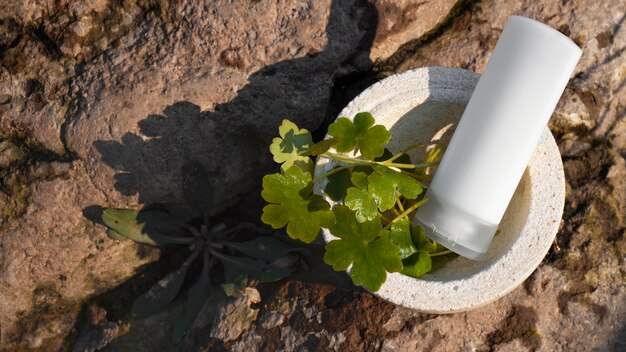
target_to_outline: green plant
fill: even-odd
[[[242,223],[229,228],[223,223],[211,226],[208,216],[204,215],[202,219],[190,222],[179,221],[162,210],[148,210],[116,209],[110,208],[103,211],[102,220],[108,229],[107,233],[110,238],[117,240],[129,240],[155,246],[179,245],[188,248],[189,256],[178,269],[167,275],[134,301],[131,312],[134,316],[144,317],[156,313],[175,299],[180,293],[185,283],[189,286],[184,314],[174,323],[173,342],[179,342],[192,325],[206,301],[217,302],[230,295],[237,295],[246,287],[249,277],[264,282],[275,281],[290,275],[300,267],[306,265],[302,259],[302,255],[307,255],[307,251],[301,248],[295,248],[271,236],[267,228],[257,226],[251,223]],[[212,192],[203,192],[210,195],[202,198],[202,190],[207,188],[206,184],[201,187],[190,187],[185,198],[197,209],[203,209],[205,214],[211,205]],[[240,235],[253,239],[243,240],[239,239]],[[187,170],[190,174],[194,173],[194,168]]]
[[[262,198],[269,203],[263,208],[262,221],[275,229],[286,227],[286,232],[291,238],[310,243],[317,238],[321,228],[327,228],[337,239],[326,243],[324,261],[338,271],[347,270],[351,265],[350,275],[354,284],[363,286],[376,292],[385,280],[388,272],[399,272],[414,277],[418,277],[445,264],[457,256],[425,236],[424,229],[411,223],[412,214],[425,202],[425,182],[430,181],[430,168],[436,165],[442,153],[442,145],[426,149],[423,163],[412,164],[407,152],[413,149],[427,147],[423,145],[413,145],[395,154],[384,148],[391,138],[390,132],[383,125],[376,125],[372,115],[361,111],[352,120],[342,117],[328,127],[330,138],[313,144],[310,132],[299,128],[291,121],[285,119],[279,128],[280,137],[273,139],[270,149],[275,161],[281,164],[281,172],[263,177]],[[312,156],[331,159],[335,167],[313,178]],[[337,204],[333,206],[321,196],[313,193],[314,184],[325,181],[323,192]]]

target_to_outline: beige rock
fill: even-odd
[[[0,2],[0,131],[23,136],[30,148],[15,161],[21,168],[1,171],[0,211],[3,222],[0,226],[0,314],[2,329],[0,348],[57,347],[75,322],[79,302],[103,288],[122,282],[142,264],[155,259],[155,252],[139,259],[135,245],[113,243],[83,218],[82,208],[95,204],[123,206],[178,198],[180,157],[196,157],[211,167],[213,180],[229,174],[220,199],[226,202],[232,194],[249,192],[254,178],[269,168],[268,156],[260,156],[280,119],[288,117],[311,129],[320,125],[328,111],[342,106],[328,107],[333,81],[339,82],[332,105],[340,105],[343,92],[361,87],[348,74],[370,69],[369,42],[375,35],[373,7],[362,1],[261,1],[251,9],[232,1],[31,1],[11,0]],[[427,41],[421,39],[433,29],[421,25],[426,20],[441,24],[448,1],[431,2],[416,9],[431,14],[400,28],[403,33],[386,36],[392,45],[378,39],[372,51],[388,50],[390,58],[379,62],[379,69],[393,73],[420,66],[447,65],[481,72],[508,14],[528,15],[560,29],[583,46],[585,55],[550,124],[555,135],[577,143],[562,146],[576,166],[565,172],[570,191],[561,228],[549,257],[525,287],[468,317],[462,314],[430,324],[434,316],[414,315],[394,323],[400,331],[380,334],[394,307],[359,291],[330,296],[317,285],[277,294],[279,302],[292,295],[311,296],[306,302],[316,314],[298,315],[301,306],[283,305],[284,323],[269,330],[254,325],[228,346],[284,348],[280,333],[298,345],[341,350],[372,350],[394,343],[403,347],[422,340],[441,349],[533,348],[533,336],[506,332],[517,305],[536,309],[542,350],[625,349],[617,329],[625,324],[623,280],[626,230],[613,224],[618,215],[610,200],[619,179],[619,163],[606,155],[624,156],[625,57],[624,2],[608,0],[534,1],[487,0],[464,3],[449,25]],[[140,327],[117,339],[120,352],[135,348],[144,340],[147,351],[166,345],[174,312],[131,323]],[[75,19],[92,15],[91,29],[84,38],[68,29]],[[92,143],[102,141],[113,151],[107,161]],[[403,23],[398,12],[389,19],[378,15],[381,25]],[[262,126],[237,132],[241,125],[227,117],[244,115],[245,126]],[[163,126],[167,132],[160,138],[153,136]],[[70,56],[63,53],[62,46],[73,49]],[[207,346],[221,346],[215,338]],[[606,317],[598,321],[595,311]]]
[[[119,284],[134,274],[136,267],[156,259],[157,253],[150,251],[141,255],[131,242],[118,243],[107,239],[103,232],[83,216],[83,212],[88,206],[105,202],[104,198],[88,180],[82,162],[41,164],[33,166],[27,175],[31,192],[25,212],[15,221],[10,221],[0,228],[0,295],[3,299],[0,303],[1,346],[19,346],[25,342],[32,348],[44,345],[52,347],[59,346],[72,327],[83,300]]]
[[[225,342],[228,342],[236,339],[244,332],[249,329],[257,318],[258,310],[251,307],[252,304],[260,302],[260,296],[258,290],[251,288],[246,288],[244,294],[223,305],[218,311],[216,315],[214,324],[211,328],[211,336],[218,338]]]
[[[417,39],[434,30],[445,21],[450,13],[460,1],[456,0],[431,0],[418,2],[409,0],[374,0],[377,11],[377,28],[370,56],[371,60],[375,62],[387,59],[392,55],[403,45]]]

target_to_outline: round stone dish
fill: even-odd
[[[500,225],[499,233],[494,239],[484,260],[479,262],[459,257],[442,268],[417,279],[397,273],[391,273],[376,295],[394,304],[429,313],[451,313],[464,311],[484,305],[505,295],[522,283],[538,266],[548,251],[555,237],[563,213],[565,188],[563,166],[558,148],[550,131],[546,128],[530,162]],[[372,113],[377,123],[384,125],[391,131],[392,139],[387,147],[394,153],[414,143],[448,142],[479,79],[479,75],[463,69],[436,67],[427,67],[413,70],[391,76],[371,86],[349,103],[339,115],[351,118],[358,112],[365,111]],[[315,167],[315,174],[318,175],[332,168],[335,164],[321,157]],[[336,238],[324,228],[323,236],[326,243]],[[315,192],[322,195],[325,183],[321,182],[315,186]],[[411,160],[419,160],[419,155],[414,153]]]

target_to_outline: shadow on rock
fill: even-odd
[[[370,70],[369,51],[376,29],[376,11],[373,5],[358,2],[354,5],[335,0],[331,6],[327,32],[328,43],[324,51],[311,53],[303,57],[277,63],[263,68],[249,76],[249,83],[237,92],[237,96],[229,102],[217,105],[212,110],[203,110],[192,102],[181,101],[167,107],[161,115],[151,115],[140,121],[136,131],[126,133],[120,140],[102,140],[94,142],[94,147],[101,155],[101,161],[116,171],[114,188],[124,196],[135,196],[140,204],[163,204],[171,212],[183,217],[189,213],[182,194],[184,174],[183,166],[191,161],[203,166],[214,183],[216,203],[213,214],[237,203],[240,197],[249,197],[249,191],[260,185],[262,174],[275,169],[267,148],[277,131],[277,127],[285,117],[291,119],[300,125],[314,131],[337,113],[330,103],[343,104],[347,101],[333,93],[334,82],[343,77]],[[359,36],[347,24],[357,23]],[[345,91],[345,81],[340,81],[344,86],[337,89]],[[327,107],[322,112],[319,107]]]
[[[375,33],[377,18],[375,6],[359,0],[354,4],[333,0],[327,29],[328,44],[324,51],[268,66],[252,74],[247,85],[237,92],[237,97],[206,111],[190,101],[180,101],[165,108],[162,115],[151,115],[138,122],[137,130],[125,134],[120,140],[101,140],[94,142],[94,146],[101,156],[101,160],[115,171],[115,190],[125,196],[137,197],[138,203],[145,205],[144,210],[158,209],[183,223],[193,224],[203,216],[222,214],[217,218],[230,219],[231,224],[249,221],[258,223],[263,202],[259,190],[263,173],[276,169],[267,148],[283,118],[293,119],[301,126],[314,130],[331,122],[338,110],[358,92],[351,90],[349,81],[357,80],[359,85],[372,83],[371,64],[368,53]],[[179,253],[171,258],[162,257],[161,261],[117,287],[105,292],[93,300],[99,306],[111,311],[114,319],[127,319],[131,297],[136,297],[165,272],[171,271],[181,260]],[[311,248],[315,258],[309,263],[315,275],[301,275],[297,279],[351,287],[346,273],[336,273],[321,261],[323,247]],[[84,208],[84,217],[102,224],[103,209],[98,206]],[[152,230],[159,232],[160,226],[147,218],[144,223],[149,238]],[[357,38],[345,24],[349,21],[356,22],[362,35]],[[349,46],[355,54],[347,57],[337,54],[342,46]],[[206,208],[208,196],[216,206]],[[168,339],[156,342],[164,346],[170,344]],[[77,330],[84,330],[92,325],[87,324]],[[326,107],[325,111],[318,111],[320,106]]]

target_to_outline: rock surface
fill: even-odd
[[[50,350],[77,347],[123,350],[156,347],[165,350],[426,350],[624,350],[626,341],[626,113],[626,2],[609,0],[533,1],[480,0],[476,1],[360,1],[209,1],[109,0],[87,1],[9,1],[0,4],[0,293],[0,350],[35,348]],[[160,256],[158,250],[112,241],[87,218],[97,214],[93,206],[139,207],[149,203],[165,203],[174,212],[190,214],[181,199],[181,168],[189,161],[200,161],[210,175],[222,208],[240,202],[235,209],[243,217],[258,217],[258,176],[272,168],[266,146],[282,118],[289,118],[315,131],[365,85],[380,76],[418,67],[436,65],[462,67],[481,73],[508,15],[522,14],[549,23],[583,46],[584,55],[549,124],[562,151],[568,188],[564,218],[557,240],[543,264],[523,285],[504,298],[479,310],[451,315],[425,315],[392,306],[363,291],[293,281],[257,286],[262,301],[236,300],[220,307],[223,312],[240,312],[248,321],[236,323],[225,313],[212,322],[195,328],[180,347],[169,345],[170,319],[181,311],[178,306],[143,321],[127,317],[128,304],[166,269],[137,270]],[[98,300],[98,307],[79,313],[86,299]]]
[[[74,324],[81,303],[87,298],[113,288],[136,273],[137,268],[158,258],[158,252],[110,240],[87,217],[98,215],[94,206],[138,207],[161,202],[173,212],[188,217],[194,216],[182,201],[181,168],[189,161],[200,162],[206,169],[216,190],[217,212],[231,204],[261,181],[258,175],[272,166],[265,148],[282,118],[288,117],[314,130],[327,118],[334,79],[371,68],[368,53],[374,33],[375,8],[362,1],[260,1],[247,4],[227,1],[183,1],[173,2],[145,0],[113,1],[5,1],[0,6],[0,222],[0,348],[58,348]],[[46,293],[40,300],[37,291]]]
[[[376,35],[369,55],[373,62],[380,62],[388,58],[396,52],[401,46],[433,32],[448,19],[448,16],[454,14],[455,7],[459,7],[465,2],[460,0],[413,1],[409,0],[392,1],[376,0],[375,4],[378,16]]]

